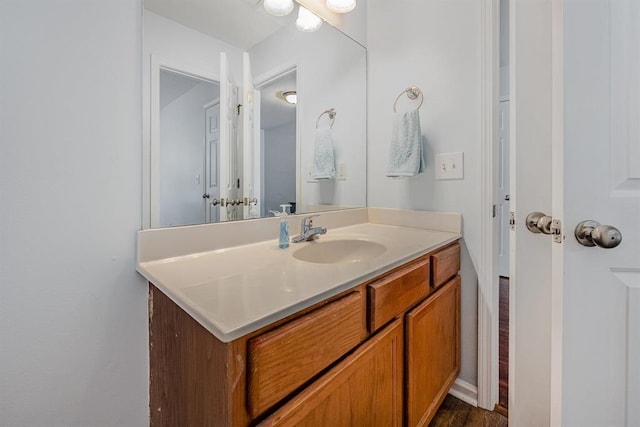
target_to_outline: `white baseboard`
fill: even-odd
[[[477,387],[469,383],[458,378],[454,383],[449,391],[449,394],[477,408],[478,402],[478,391]]]

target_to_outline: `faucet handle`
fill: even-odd
[[[305,230],[311,227],[313,218],[319,216],[319,214],[311,214],[313,215],[309,215],[302,218],[302,229]]]

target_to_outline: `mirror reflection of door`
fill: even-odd
[[[207,118],[203,108],[220,97],[219,84],[169,69],[160,69],[160,112],[159,116],[160,134],[159,158],[160,168],[159,194],[160,208],[160,227],[195,224],[213,220],[207,213],[206,207],[215,196],[209,193],[211,180],[206,177],[203,144],[206,140]],[[219,168],[211,166],[211,170]]]
[[[296,114],[297,109],[295,103],[291,103],[284,99],[283,92],[296,91],[296,68],[276,76],[256,86],[260,94],[260,114],[259,118],[260,134],[260,146],[262,170],[261,184],[261,216],[268,216],[270,211],[281,211],[280,204],[291,204],[295,206],[296,200]]]
[[[205,185],[203,199],[205,214],[205,221],[209,223],[219,221],[219,205],[214,206],[211,202],[220,199],[219,174],[220,134],[220,101],[218,99],[209,104],[205,105],[205,151],[204,155]]]
[[[236,203],[243,198],[242,183],[242,166],[239,162],[242,158],[242,145],[239,140],[241,136],[239,129],[239,115],[241,111],[241,104],[238,97],[238,87],[237,82],[233,75],[228,56],[225,52],[220,52],[220,136],[219,177],[220,197],[225,200],[225,206],[220,206],[220,221],[237,220],[243,219],[243,208]]]

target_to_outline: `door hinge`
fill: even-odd
[[[510,230],[514,231],[515,229],[515,212],[510,212],[509,215],[509,220]]]
[[[497,214],[497,205],[494,204],[493,207],[492,214],[493,218],[496,218]]]
[[[564,237],[562,234],[562,226],[561,221],[557,219],[553,219],[552,222],[550,229],[553,237],[553,241],[556,243],[562,243]]]
[[[242,104],[238,104],[237,107],[237,115],[239,116],[241,114],[241,110]]]

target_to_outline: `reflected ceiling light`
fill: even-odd
[[[293,105],[297,104],[297,92],[294,90],[288,90],[286,91],[280,91],[276,93],[276,96],[281,99],[282,99],[286,102]]]
[[[274,16],[283,16],[287,15],[293,11],[294,5],[293,0],[264,0],[263,6],[266,11],[270,14]]]
[[[312,32],[317,30],[321,27],[322,23],[322,19],[317,16],[305,8],[300,5],[299,10],[298,17],[296,21],[296,26],[300,31],[307,32]]]
[[[356,0],[326,0],[326,5],[329,10],[336,13],[347,13],[353,10],[356,6]]]
[[[286,91],[282,93],[282,94],[285,101],[291,104],[297,104],[297,95],[296,91]]]

